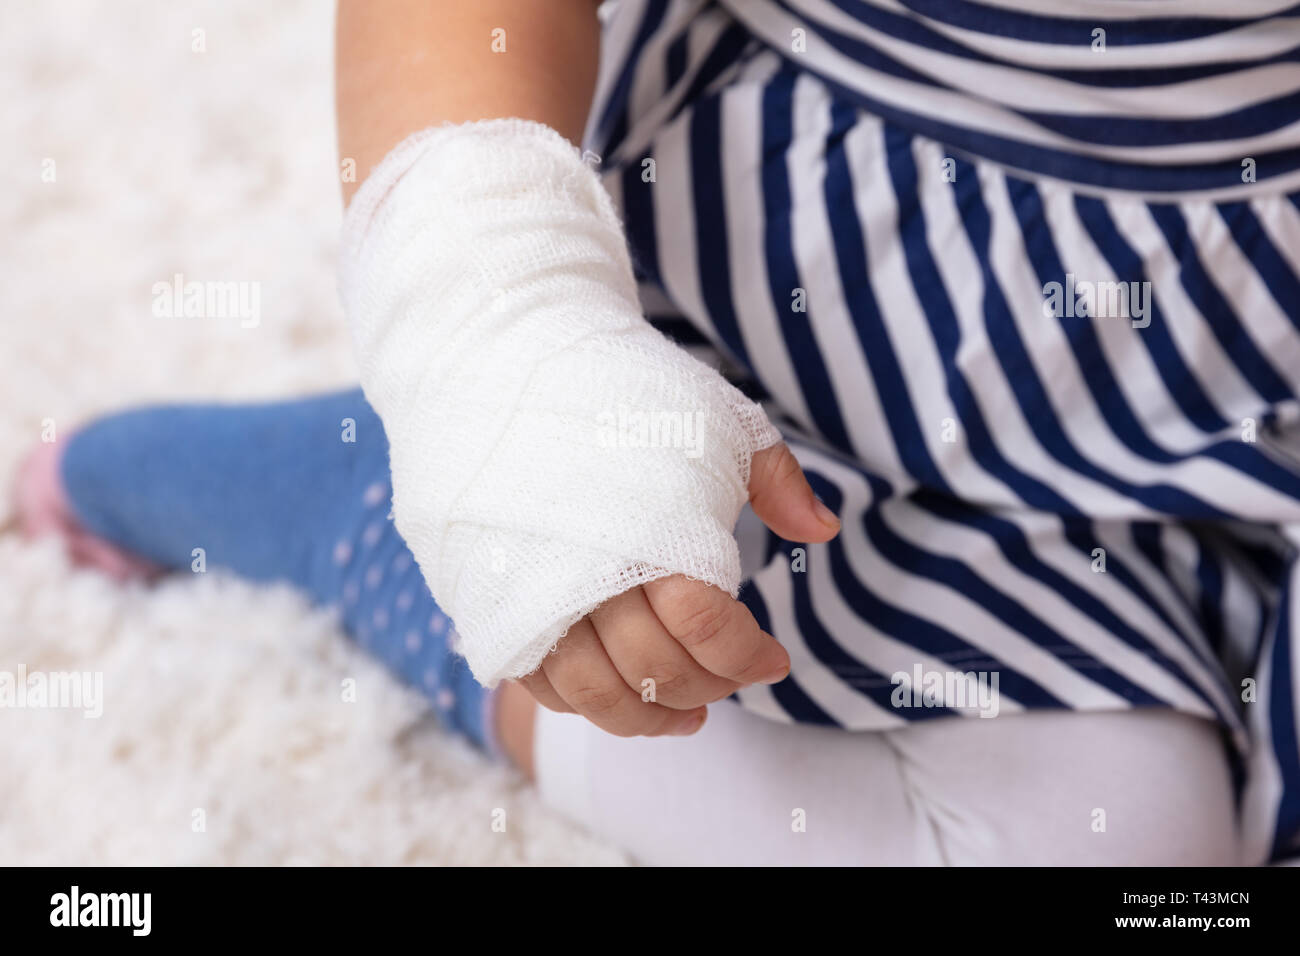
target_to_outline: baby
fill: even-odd
[[[111,415],[32,455],[19,478],[19,510],[30,533],[60,533],[74,558],[125,579],[189,565],[192,549],[254,580],[289,580],[338,612],[347,633],[426,693],[446,727],[520,767],[553,805],[652,863],[1215,864],[1285,860],[1300,851],[1300,754],[1292,631],[1300,475],[1287,453],[1300,398],[1300,142],[1287,54],[1300,40],[1281,3],[1189,3],[1183,12],[1084,0],[1063,16],[1051,2],[727,0],[517,3],[343,2],[339,4],[337,70],[340,155],[363,175],[347,183],[340,285],[359,360],[363,389],[260,406],[166,406]],[[622,412],[661,427],[610,430]]]

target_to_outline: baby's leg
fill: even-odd
[[[1167,710],[1099,711],[1042,710],[993,718],[937,719],[887,734],[908,784],[934,831],[946,863],[953,865],[1149,865],[1153,866],[1238,865],[1243,863],[1232,779],[1221,729],[1207,720]]]
[[[258,581],[286,581],[304,590],[318,603],[337,607],[345,631],[433,701],[444,724],[483,745],[488,734],[487,693],[474,681],[464,661],[450,652],[451,622],[437,607],[410,553],[389,518],[391,508],[386,437],[378,418],[357,389],[301,400],[250,405],[182,405],[139,409],[99,419],[75,432],[54,455],[42,450],[24,470],[19,483],[19,519],[30,532],[62,534],[73,554],[112,572],[150,568],[195,571],[225,568]]]
[[[1240,862],[1235,812],[1227,760],[1217,731],[1209,722],[1170,712],[1039,712],[988,719],[948,718],[889,732],[853,733],[809,725],[780,725],[723,702],[713,707],[704,728],[692,738],[616,739],[571,716],[537,711],[533,759],[542,796],[560,811],[651,864],[1071,865],[1224,865]],[[521,722],[515,718],[502,724],[508,751]]]

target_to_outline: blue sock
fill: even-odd
[[[192,568],[199,547],[206,565],[226,567],[254,581],[287,581],[306,591],[318,603],[337,607],[346,632],[431,700],[444,727],[462,733],[483,749],[492,750],[489,693],[474,680],[464,660],[448,650],[453,624],[437,607],[410,552],[390,519],[391,499],[387,440],[378,418],[358,389],[305,399],[257,405],[180,405],[138,409],[97,420],[73,435],[62,459],[62,478],[73,509],[85,528],[125,549],[169,568]]]

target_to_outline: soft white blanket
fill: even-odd
[[[9,174],[0,198],[0,482],[7,491],[17,461],[51,419],[60,433],[90,415],[146,399],[276,397],[343,385],[356,379],[335,290],[336,244],[341,213],[334,155],[330,56],[333,3],[137,1],[121,4],[54,1],[0,6],[0,164]],[[604,863],[621,856],[546,812],[510,772],[491,767],[431,726],[420,701],[346,644],[338,630],[288,590],[258,589],[213,573],[175,578],[154,589],[119,589],[91,573],[71,573],[53,546],[34,547],[0,534],[0,672],[81,670],[103,672],[103,716],[93,720],[69,710],[0,709],[0,863]],[[189,280],[260,282],[260,320],[158,317],[151,288],[179,274]],[[357,681],[357,702],[342,701],[341,681]],[[507,810],[504,834],[491,827],[496,808]]]

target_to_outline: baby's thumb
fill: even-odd
[[[823,542],[832,539],[840,530],[840,522],[833,512],[816,497],[795,457],[784,442],[755,453],[752,460],[749,490],[751,508],[768,528],[784,539],[797,542]]]

